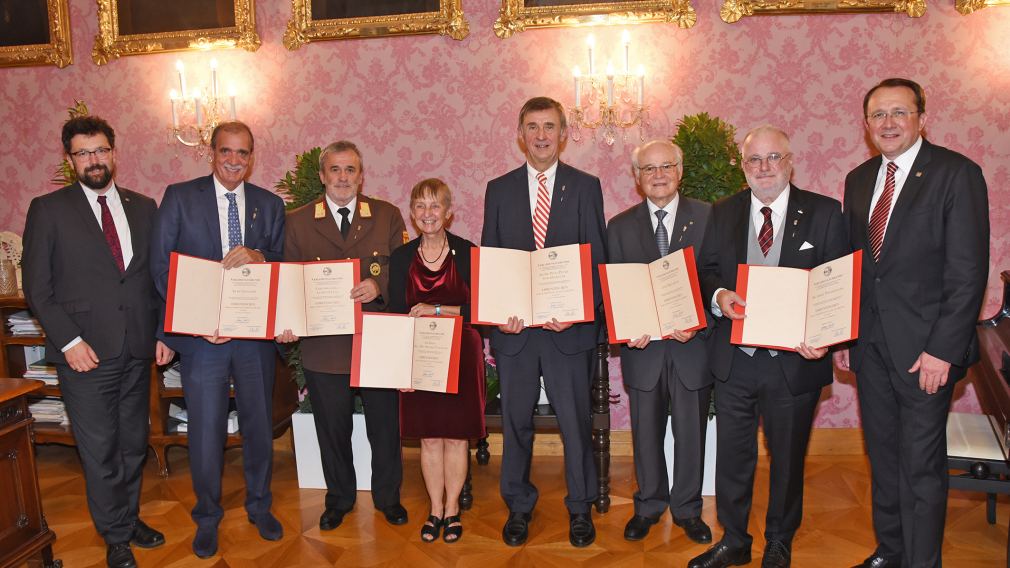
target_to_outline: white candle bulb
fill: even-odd
[[[606,71],[607,78],[608,82],[607,97],[607,106],[613,106],[614,88],[614,75],[612,65],[608,60]]]
[[[196,123],[198,127],[202,125],[201,100],[201,94],[199,90],[194,92],[194,104]]]
[[[231,119],[236,121],[236,98],[235,89],[234,85],[230,85],[229,88],[230,108],[231,112]]]
[[[181,97],[186,99],[186,83],[184,73],[184,65],[181,60],[177,60],[176,65],[180,89]]]
[[[177,93],[174,89],[170,91],[171,112],[172,116],[172,122],[173,128],[178,128],[178,121],[176,105],[177,99]]]
[[[644,106],[644,95],[645,73],[644,67],[640,64],[638,67],[639,88],[638,93],[638,103],[639,107]]]
[[[210,64],[211,69],[212,73],[212,97],[217,100],[218,94],[218,78],[217,73],[218,63],[216,59],[211,59]]]
[[[594,74],[594,57],[593,53],[595,44],[595,38],[591,33],[587,38],[587,42],[589,59],[588,74],[591,79]]]
[[[624,48],[624,54],[625,64],[624,69],[625,75],[630,75],[630,34],[626,29],[622,35],[622,41]]]

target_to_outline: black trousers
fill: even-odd
[[[345,510],[353,508],[356,497],[356,477],[353,462],[354,458],[351,441],[353,426],[353,402],[355,390],[360,392],[363,404],[367,434],[372,453],[371,472],[371,490],[374,506],[380,510],[399,503],[402,478],[402,460],[399,430],[398,392],[392,389],[350,388],[350,375],[322,373],[305,369],[306,384],[312,401],[313,415],[321,456],[322,467],[327,487],[324,507]]]
[[[940,566],[948,487],[946,422],[952,398],[953,384],[949,382],[931,395],[919,389],[918,376],[895,370],[885,341],[878,324],[867,339],[857,374],[857,383],[862,425],[871,466],[873,523],[878,543],[877,554],[902,565],[915,567]]]
[[[705,430],[712,386],[693,391],[687,389],[679,379],[669,352],[660,377],[654,389],[650,391],[628,388],[636,476],[638,489],[634,495],[634,514],[656,519],[669,508],[674,518],[685,519],[700,516],[703,504],[701,492],[704,472]],[[664,447],[668,408],[674,440],[673,483],[671,487],[667,472],[667,458]]]
[[[727,382],[715,382],[715,399],[717,411],[717,441],[716,490],[717,516],[725,531],[722,542],[734,547],[750,547],[754,538],[747,532],[748,520],[753,498],[753,483],[757,459],[757,430],[760,419],[766,436],[770,457],[770,485],[765,534],[766,540],[779,540],[789,546],[802,518],[803,474],[807,445],[820,390],[796,395],[791,394],[780,364],[764,349],[758,349],[752,358],[739,349],[734,349],[732,368]]]
[[[57,375],[84,473],[89,511],[97,531],[108,544],[124,543],[131,539],[138,516],[143,469],[148,443],[149,419],[150,359],[133,359],[125,348],[119,358],[101,362],[97,368],[85,373],[78,373],[65,364],[57,365]]]
[[[534,432],[533,415],[540,391],[540,379],[542,375],[548,397],[557,417],[564,450],[565,473],[568,493],[565,498],[565,504],[570,513],[589,513],[591,505],[598,497],[598,477],[592,451],[590,374],[592,350],[570,355],[561,353],[546,334],[554,332],[537,329],[526,330],[531,336],[521,352],[513,356],[495,353],[500,375],[503,433],[503,451],[500,478],[500,493],[511,512],[532,512],[538,499],[538,492],[529,477],[532,456]]]

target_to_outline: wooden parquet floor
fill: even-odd
[[[706,548],[688,540],[667,514],[644,541],[633,543],[623,540],[623,527],[632,514],[633,468],[631,457],[614,458],[612,465],[612,507],[606,515],[594,514],[598,537],[594,546],[576,550],[567,542],[567,515],[562,502],[565,491],[561,457],[535,457],[532,476],[540,491],[540,502],[534,514],[529,542],[521,549],[503,545],[499,532],[508,513],[498,494],[497,471],[501,459],[495,456],[489,466],[474,466],[474,507],[463,515],[465,534],[458,544],[422,543],[418,537],[419,526],[428,513],[416,450],[406,450],[402,501],[411,518],[406,526],[392,527],[373,509],[369,493],[359,493],[357,507],[335,531],[320,533],[317,522],[323,507],[324,490],[299,490],[289,434],[276,441],[273,512],[284,525],[285,537],[279,542],[264,542],[245,518],[240,449],[226,453],[223,503],[227,513],[220,527],[220,553],[212,559],[198,560],[189,548],[195,528],[188,514],[194,503],[185,448],[174,448],[168,451],[172,472],[167,480],[158,476],[152,457],[145,472],[141,518],[166,534],[167,544],[153,551],[134,548],[140,567],[177,567],[404,566],[415,567],[458,566],[462,567],[525,566],[570,568],[574,566],[685,566],[689,559]],[[794,567],[846,567],[862,560],[874,546],[871,526],[868,466],[863,456],[814,456],[808,457],[804,523],[794,542]],[[44,507],[50,526],[56,531],[55,555],[69,568],[104,566],[104,545],[88,517],[83,480],[74,448],[46,445],[37,452]],[[944,548],[945,567],[1004,567],[1010,503],[1003,497],[999,501],[996,526],[986,524],[984,495],[951,491]],[[751,532],[755,535],[753,567],[760,565],[767,486],[767,460],[760,458],[755,503],[751,516]],[[714,498],[706,498],[703,516],[719,539]]]

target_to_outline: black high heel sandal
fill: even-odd
[[[422,542],[429,543],[433,542],[439,538],[440,530],[444,522],[443,520],[430,514],[425,524],[421,528],[420,533]]]
[[[461,523],[461,519],[459,514],[443,519],[443,540],[447,543],[455,543],[460,539],[463,532],[463,527]],[[454,524],[456,526],[449,526]]]

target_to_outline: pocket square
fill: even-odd
[[[813,245],[806,241],[804,241],[798,250],[802,251],[814,248]]]

